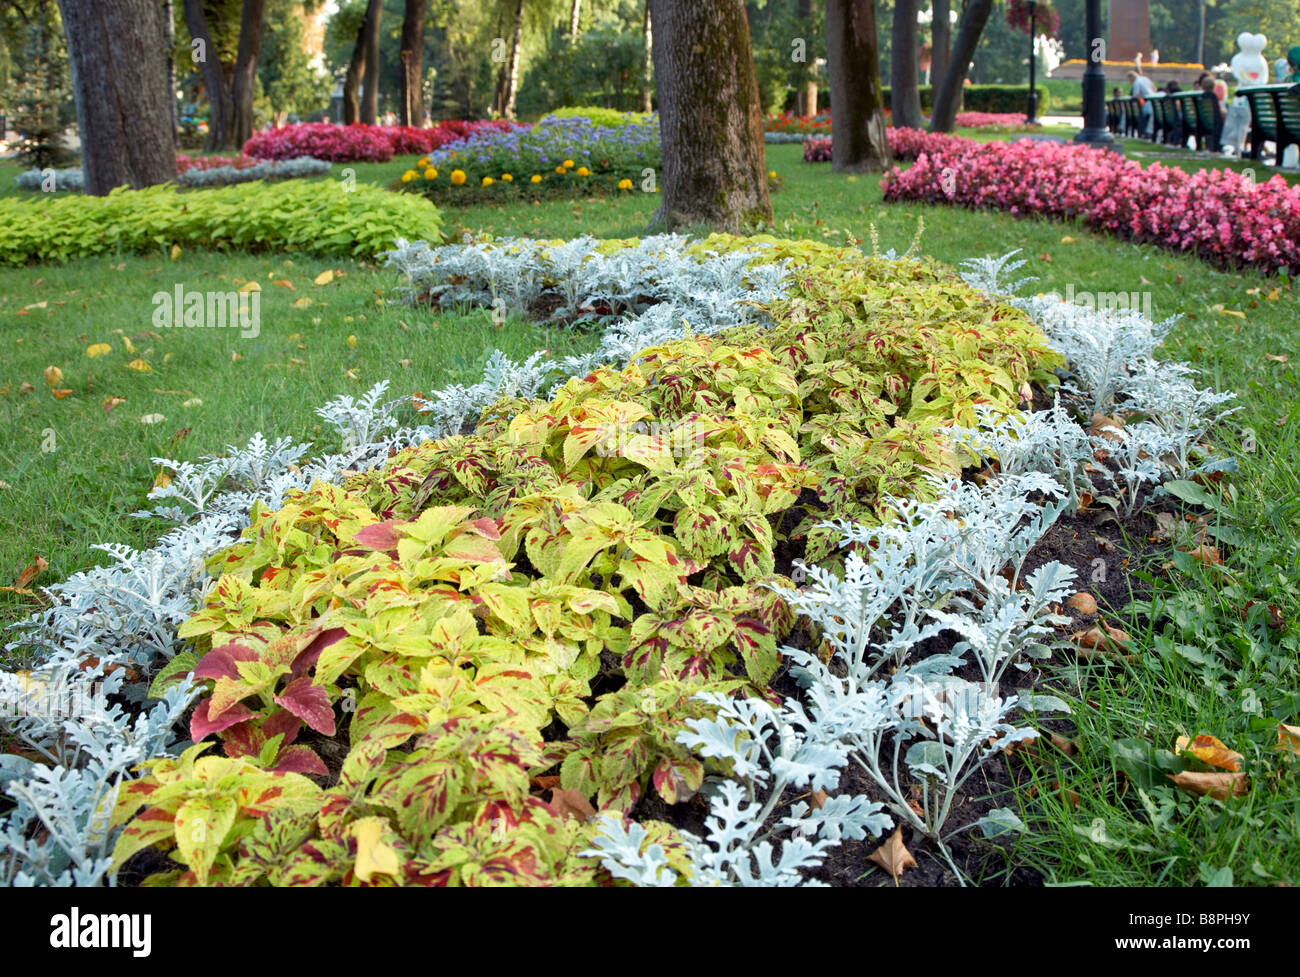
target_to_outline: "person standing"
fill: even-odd
[[[1149,78],[1135,70],[1128,72],[1127,77],[1131,84],[1130,95],[1138,99],[1141,113],[1142,127],[1143,134],[1149,136],[1153,130],[1153,108],[1149,100],[1156,92],[1156,88]]]

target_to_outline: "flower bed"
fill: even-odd
[[[887,142],[893,158],[901,160],[915,160],[921,153],[960,148],[971,141],[946,134],[931,133],[918,129],[893,127],[886,129]],[[811,138],[804,143],[804,162],[832,162],[833,139]]]
[[[154,846],[179,864],[154,882],[301,885],[608,883],[794,884],[839,841],[880,835],[893,817],[938,840],[954,795],[983,759],[1032,734],[1010,722],[1013,710],[1050,711],[1049,697],[1001,698],[996,678],[1019,659],[1036,657],[1070,575],[1057,563],[1023,574],[1026,553],[1064,506],[1026,496],[1078,497],[1104,445],[1118,495],[1186,464],[1169,460],[1203,436],[1214,411],[1188,409],[1189,382],[1152,369],[1160,330],[1136,315],[1109,318],[1061,301],[985,299],[924,263],[882,261],[816,244],[715,238],[694,247],[673,238],[642,242],[509,242],[442,249],[402,245],[392,256],[418,300],[473,301],[607,319],[601,348],[590,356],[513,365],[497,354],[482,383],[416,402],[427,422],[395,433],[383,386],[318,411],[343,434],[344,452],[297,468],[304,446],[258,438],[230,457],[191,464],[159,460],[177,475],[152,496],[185,501],[181,526],[148,555],[115,549],[116,565],[77,575],[27,630],[51,662],[40,674],[0,675],[0,690],[35,687],[78,664],[117,697],[130,668],[153,674],[150,706],[133,725],[118,703],[90,717],[29,716],[15,733],[68,769],[9,759],[16,808],[0,824],[0,882],[96,884],[137,851]],[[1076,384],[1104,411],[1121,399],[1150,418],[1096,444],[1059,409],[1018,419],[1024,385],[1062,364],[1029,316],[1076,356]],[[699,790],[707,764],[720,779],[705,840],[656,820],[631,825],[621,816],[651,789],[671,805]],[[767,688],[796,615],[820,627],[784,649],[810,693],[774,708]],[[835,792],[850,756],[869,773],[887,804]],[[193,703],[190,672],[206,692],[188,721],[196,745],[174,760],[160,755],[180,744],[169,728]],[[976,456],[999,466],[984,489],[946,479]],[[798,802],[774,822],[785,787],[831,793],[815,811]],[[944,630],[964,639],[953,655],[911,656]],[[1017,829],[1005,809],[979,821],[986,834]],[[832,556],[844,547],[844,573],[789,560]],[[972,283],[997,290],[1000,263],[985,263]],[[598,826],[575,816],[594,799],[607,815]],[[547,398],[537,396],[553,373],[572,377]],[[97,815],[116,798],[111,828],[97,827]],[[980,681],[953,677],[963,655]],[[120,792],[106,785],[144,759]],[[58,812],[59,834],[31,830]],[[909,793],[914,780],[928,784],[923,807]],[[888,745],[903,762],[880,769]],[[215,494],[229,477],[241,490]]]
[[[831,131],[831,116],[829,110],[813,116],[801,116],[791,113],[767,116],[764,120],[764,132],[775,133],[801,135],[829,135]]]
[[[958,112],[955,117],[955,125],[959,127],[1003,131],[1032,131],[1035,127],[1026,124],[1025,115],[1020,113],[972,112]]]
[[[237,157],[209,156],[194,157],[184,154],[178,154],[176,158],[177,173],[182,174],[192,169],[203,170],[219,168],[244,169],[250,168],[258,164],[260,160],[242,154]]]
[[[445,121],[428,128],[401,126],[337,125],[329,123],[303,123],[254,133],[242,149],[246,156],[262,159],[280,160],[306,156],[334,162],[388,162],[395,156],[427,153],[482,131],[509,131],[524,127],[504,121]]]
[[[547,197],[626,193],[654,186],[647,181],[647,171],[656,172],[662,164],[657,116],[612,126],[598,125],[583,117],[547,116],[529,130],[485,131],[430,154],[396,180],[393,188],[424,194],[441,203],[465,204],[522,197]]]
[[[1117,155],[1075,146],[1026,142],[981,144],[964,139],[925,150],[909,170],[893,169],[882,182],[885,200],[917,200],[999,210],[1019,216],[1037,215],[1059,219],[1077,219],[1090,228],[1122,238],[1195,255],[1223,268],[1251,266],[1267,273],[1300,269],[1300,188],[1288,186],[1280,174],[1261,184],[1231,170],[1213,168],[1192,173],[1153,162],[1148,168]]]

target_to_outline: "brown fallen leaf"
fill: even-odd
[[[1203,543],[1188,552],[1195,559],[1207,565],[1222,565],[1223,561],[1217,547]]]
[[[1155,513],[1156,531],[1151,540],[1157,542],[1171,539],[1179,522],[1173,513]]]
[[[1288,750],[1296,756],[1300,756],[1300,727],[1286,724],[1279,722],[1278,727],[1278,739],[1277,748],[1281,750]]]
[[[891,875],[897,887],[899,877],[906,869],[916,867],[917,863],[911,854],[905,847],[902,840],[902,828],[900,825],[885,843],[867,856],[868,860],[878,865]]]
[[[1077,808],[1081,801],[1080,795],[1073,791],[1063,787],[1058,781],[1052,780],[1052,787],[1057,790],[1062,800],[1072,808]]]
[[[1284,363],[1288,362],[1288,354],[1276,354],[1264,353],[1264,359],[1275,362]]]
[[[530,779],[530,788],[539,791],[544,791],[554,789],[560,787],[561,778],[557,775],[547,775],[543,776],[537,776]]]
[[[1181,789],[1204,796],[1210,796],[1220,800],[1226,800],[1231,796],[1244,796],[1249,790],[1249,780],[1244,772],[1222,773],[1183,771],[1177,774],[1168,775],[1175,785]]]
[[[560,817],[569,816],[584,822],[589,819],[596,816],[596,811],[589,801],[580,791],[560,789],[556,788],[551,791],[552,798],[549,805],[553,813]]]
[[[296,288],[290,281],[282,279],[272,281],[273,285],[284,288],[288,290],[296,290]]]
[[[810,806],[812,810],[821,810],[828,799],[828,795],[826,791],[821,789],[816,789],[810,795]]]
[[[19,395],[25,395],[31,392],[36,388],[30,383],[25,381],[20,384],[19,391]]]
[[[1090,593],[1081,591],[1076,593],[1066,601],[1066,605],[1082,614],[1089,615],[1098,613],[1098,606],[1095,598]]]
[[[63,373],[61,369],[53,365],[45,367],[43,374],[44,380],[48,386],[53,387],[57,386],[63,378]]]
[[[1119,441],[1122,436],[1113,431],[1105,429],[1112,427],[1123,430],[1125,426],[1124,421],[1117,417],[1109,416],[1096,412],[1092,417],[1089,429],[1091,435],[1101,437],[1106,440]]]
[[[1178,737],[1175,744],[1175,753],[1180,754],[1186,753],[1209,765],[1233,772],[1239,771],[1241,767],[1240,763],[1244,755],[1230,749],[1214,736],[1207,734],[1200,734],[1193,739],[1185,736]]]
[[[73,390],[69,388],[51,388],[51,393],[56,399],[61,400],[69,396],[73,393]]]
[[[48,569],[48,562],[38,554],[34,554],[33,562],[20,573],[16,579],[15,583],[15,587],[20,589],[25,588],[38,576],[43,572]]]
[[[1054,746],[1067,756],[1073,756],[1077,751],[1077,744],[1072,740],[1066,738],[1055,733],[1050,733],[1050,739]]]
[[[1071,635],[1070,639],[1083,647],[1109,650],[1117,650],[1131,640],[1131,636],[1120,629],[1115,628],[1104,622],[1099,622],[1098,626]]]
[[[102,406],[106,413],[111,411],[117,406],[126,402],[125,398],[116,396],[111,396],[102,401]]]

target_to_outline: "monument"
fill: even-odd
[[[1149,0],[1108,0],[1106,61],[1132,62],[1139,53],[1143,56],[1144,61],[1151,61],[1152,47],[1150,36],[1150,23]]]

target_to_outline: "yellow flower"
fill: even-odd
[[[562,175],[567,172],[566,168],[562,165],[556,167],[555,172],[558,174]]]
[[[438,176],[438,172],[436,168],[431,167],[424,170],[424,179],[430,181],[435,180]]]
[[[484,176],[482,180],[482,187],[488,187],[492,186],[496,182],[493,178]]]
[[[460,186],[466,182],[467,177],[463,170],[455,169],[452,173],[450,179],[453,185]]]
[[[538,184],[542,182],[542,176],[538,174],[534,174],[530,179],[530,182],[534,184]]]
[[[417,174],[414,170],[408,170],[402,175],[401,180],[403,183],[407,183],[416,178]]]
[[[774,179],[777,177],[777,173],[774,169],[768,172],[768,176],[770,179]]]
[[[577,170],[577,175],[581,177],[586,177],[590,175],[590,171],[585,167],[579,167]]]
[[[427,168],[430,164],[427,156],[421,158],[416,164],[421,168]]]
[[[618,189],[623,190],[629,190],[633,189],[633,182],[629,179],[625,178],[619,182]]]
[[[502,182],[508,183],[512,183],[514,178],[512,174],[508,173],[504,173],[501,177]]]
[[[574,161],[570,159],[566,159],[562,165],[567,169],[572,169],[575,165]]]

